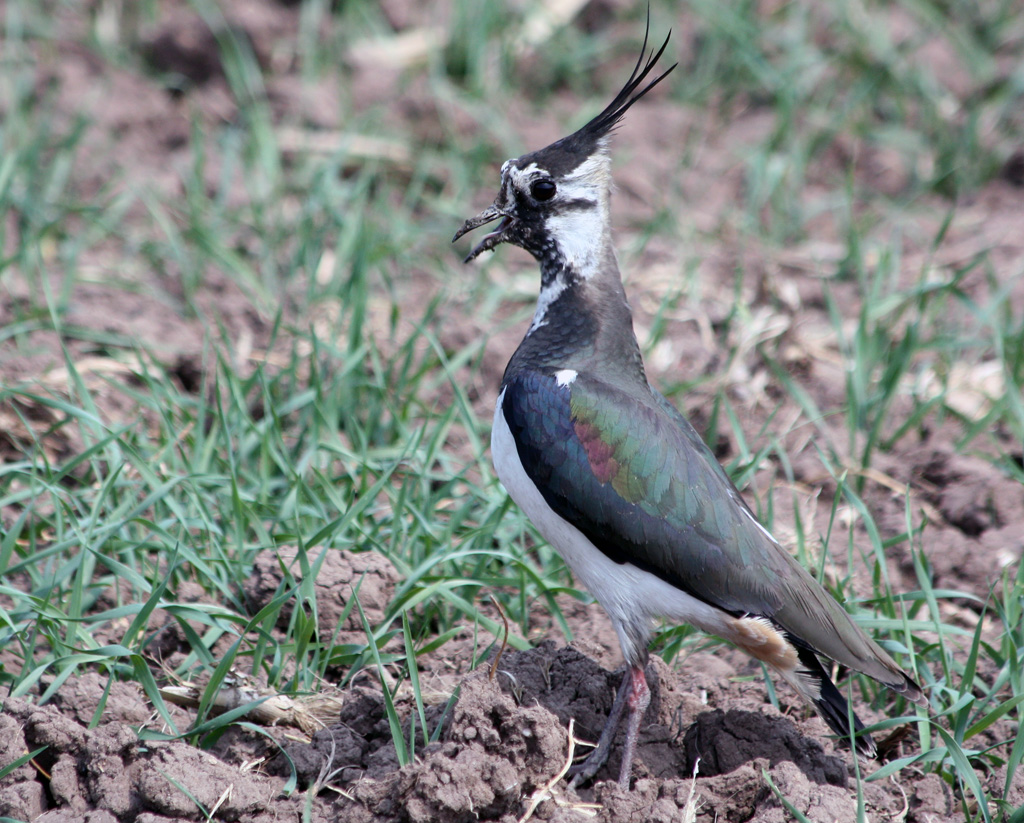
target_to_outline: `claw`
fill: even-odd
[[[571,780],[569,786],[574,788],[591,780],[608,760],[616,733],[621,723],[623,711],[628,707],[627,733],[619,777],[619,784],[628,790],[637,742],[639,727],[650,701],[650,694],[643,666],[631,666],[625,673],[608,718],[596,747],[582,763],[575,764],[570,770]]]

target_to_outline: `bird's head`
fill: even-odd
[[[493,204],[476,216],[466,221],[453,238],[453,242],[473,229],[500,219],[498,226],[482,238],[465,259],[467,263],[483,252],[505,243],[523,247],[541,262],[558,260],[564,263],[578,262],[594,252],[607,232],[611,183],[608,143],[610,134],[630,107],[671,72],[675,64],[641,88],[665,50],[669,37],[657,52],[647,57],[646,33],[642,51],[630,78],[611,103],[597,116],[576,132],[542,149],[506,161],[501,168],[501,188]]]

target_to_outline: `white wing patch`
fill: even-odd
[[[572,384],[576,379],[578,375],[578,371],[571,369],[563,369],[555,372],[556,383],[558,387],[564,387]]]

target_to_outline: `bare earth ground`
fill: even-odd
[[[0,717],[0,766],[45,745],[45,753],[0,781],[0,815],[19,820],[159,823],[201,819],[190,794],[219,819],[252,823],[283,820],[392,821],[548,820],[675,821],[693,798],[701,821],[779,821],[790,818],[765,780],[812,820],[856,820],[851,758],[788,691],[780,691],[781,713],[768,703],[758,668],[725,650],[694,654],[672,667],[653,661],[654,700],[642,731],[632,792],[607,782],[573,793],[558,778],[570,752],[569,723],[580,740],[596,740],[621,675],[615,637],[598,607],[566,602],[566,614],[579,642],[566,648],[554,626],[549,641],[470,672],[470,630],[424,663],[423,681],[437,719],[459,689],[440,740],[399,770],[379,685],[367,676],[340,695],[339,719],[311,735],[282,727],[265,729],[288,751],[302,787],[323,783],[321,793],[282,795],[290,765],[266,736],[237,728],[206,753],[181,742],[138,744],[135,727],[160,727],[139,687],[115,683],[98,728],[85,727],[107,685],[99,676],[72,677],[44,707],[9,698]],[[680,305],[650,363],[654,383],[720,373],[724,360],[708,330],[732,299],[730,272],[740,257],[762,278],[750,287],[750,334],[720,378],[735,386],[753,430],[776,410],[770,375],[752,354],[756,340],[784,338],[790,367],[823,410],[843,402],[843,369],[819,350],[829,325],[815,262],[834,261],[837,229],[824,219],[814,242],[783,257],[747,247],[689,248],[707,285],[701,305]],[[1024,543],[1024,490],[984,459],[953,453],[953,424],[901,439],[895,451],[877,457],[880,476],[869,478],[864,498],[886,536],[906,531],[906,494],[926,527],[922,543],[934,569],[935,585],[985,597],[1004,567],[1019,562]],[[131,167],[135,181],[174,197],[181,193],[176,167],[187,154],[191,111],[212,124],[231,117],[232,104],[215,60],[201,70],[186,106],[146,79],[109,68],[78,46],[45,58],[41,82],[55,82],[69,118],[100,84],[105,103],[95,108],[77,185],[84,193],[99,187],[113,167]],[[183,318],[149,295],[174,288],[174,273],[140,270],[131,276],[157,279],[156,289],[127,290],[96,280],[73,291],[75,322],[145,342],[183,382],[194,378],[214,316],[234,345],[256,352],[268,345],[267,321],[231,283],[212,280],[201,287],[208,318]],[[940,249],[928,248],[944,212],[942,203],[922,204],[905,271],[915,273],[931,254],[936,266],[953,266],[988,248],[994,266],[1018,266],[1024,251],[1024,189],[996,179],[962,205]],[[624,228],[660,201],[658,159],[678,134],[694,127],[697,114],[656,102],[635,109],[616,138],[618,184],[617,223]],[[227,3],[268,64],[268,93],[276,117],[312,125],[336,123],[332,90],[301,87],[291,65],[275,66],[272,46],[297,31],[297,11],[282,4]],[[754,108],[727,122],[700,125],[711,136],[680,184],[700,207],[685,219],[710,232],[724,205],[741,195],[735,149],[767,127]],[[870,818],[933,823],[963,819],[952,793],[938,777],[909,769],[889,781],[864,784]],[[346,588],[369,568],[360,596],[370,618],[382,614],[399,575],[379,556],[332,553],[316,583],[328,635],[344,607]],[[775,528],[783,539],[794,506],[824,534],[835,488],[814,457],[813,430],[787,446],[795,457],[793,494],[776,497]],[[352,99],[393,96],[396,131],[429,137],[445,111],[418,98],[424,89],[352,63]],[[677,248],[655,238],[628,283],[642,340],[668,282],[680,269]],[[60,383],[60,340],[38,332],[31,356],[0,350],[0,381]],[[180,7],[148,39],[155,61],[181,62],[204,27]],[[75,342],[82,373],[94,376],[109,419],[131,416],[131,401],[101,381],[117,364]],[[495,334],[478,381],[480,415],[488,416],[499,374],[522,329]],[[255,612],[280,583],[277,561],[270,554],[257,565],[248,594]],[[463,340],[485,333],[455,294],[449,335]],[[982,403],[991,376],[977,363],[963,379],[962,403]],[[917,588],[910,556],[893,556],[888,570],[895,591]],[[522,145],[537,147],[558,136],[558,124],[524,120]],[[860,156],[861,172],[898,187],[900,170],[886,167],[887,158]],[[171,666],[187,645],[170,620],[159,648]],[[0,454],[10,455],[23,417],[5,414]],[[1007,719],[984,732],[990,744],[1007,739],[1016,727]],[[506,251],[509,277],[533,277],[533,268]],[[44,432],[51,412],[42,407],[19,410]],[[980,295],[992,285],[979,273],[963,282],[966,293]],[[57,459],[73,453],[78,444],[55,439],[45,444]],[[401,26],[417,26],[416,12],[394,3]],[[842,303],[854,316],[860,300],[850,285]],[[1023,778],[1007,799],[1012,807],[1024,804]],[[1024,312],[1024,280],[1017,280],[1015,310]],[[346,628],[358,643],[362,625],[350,616]],[[466,203],[467,217],[490,196],[485,179],[480,203]],[[965,602],[962,622],[972,628],[977,615]],[[1004,779],[995,771],[983,777],[997,792]],[[700,429],[700,396],[687,400]],[[618,750],[599,779],[617,774]],[[824,423],[842,443],[842,421]],[[0,305],[0,325],[10,321],[14,308]],[[843,550],[829,561],[842,573]],[[180,709],[179,726],[188,726],[188,709]]]

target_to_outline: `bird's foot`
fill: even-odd
[[[604,765],[607,761],[610,753],[610,745],[602,748],[599,743],[586,759],[571,766],[567,774],[570,778],[569,787],[574,789],[592,780],[595,775]]]
[[[650,702],[650,692],[642,666],[630,666],[616,695],[610,714],[594,751],[584,761],[569,768],[570,787],[574,788],[592,779],[607,761],[616,732],[621,721],[624,709],[628,706],[629,714],[625,744],[618,783],[625,788],[629,786],[640,724]]]
[[[628,671],[624,677],[614,700],[610,713],[598,742],[592,752],[582,761],[571,766],[567,774],[571,777],[570,788],[575,788],[590,781],[608,760],[616,732],[621,721],[622,713],[628,701],[632,686],[630,675]]]

